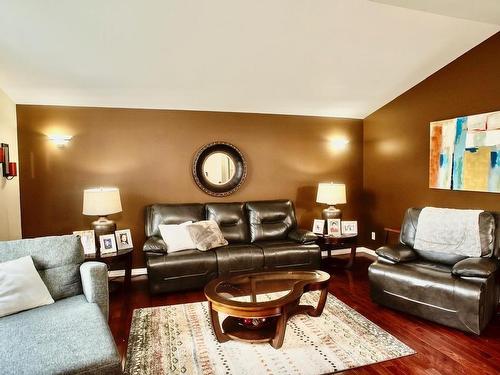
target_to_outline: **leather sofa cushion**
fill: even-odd
[[[482,212],[479,216],[479,230],[482,254],[481,256],[491,256],[495,248],[495,217],[489,212]],[[412,248],[414,245],[414,241],[418,224],[418,219],[422,208],[411,208],[406,211],[401,230],[400,242]],[[466,258],[467,257],[453,254],[441,253],[415,249],[415,252],[422,258],[433,262],[437,262],[445,264],[452,265]]]
[[[430,270],[443,273],[447,275],[451,275],[452,271],[452,266],[428,261],[426,260],[419,259],[407,262],[403,264],[409,268],[413,269],[417,272],[428,272],[425,270]]]
[[[206,214],[207,220],[211,220],[216,221],[224,237],[229,243],[246,242],[246,243],[250,242],[249,230],[247,216],[245,212],[245,207],[244,203],[210,203],[206,205]]]
[[[273,201],[269,201],[247,202],[246,207],[248,212],[250,231],[250,238],[251,242],[272,240],[281,240],[286,239],[289,232],[296,227],[296,219],[293,204],[290,200],[277,200]]]
[[[305,244],[306,243],[313,243],[317,240],[318,236],[314,233],[308,230],[296,228],[288,233],[288,238],[291,240],[301,243]]]
[[[264,257],[262,249],[260,247],[249,244],[232,244],[225,246],[215,249],[218,266],[218,272],[219,276],[225,276],[238,273],[249,272],[258,272],[263,270],[264,266]]]
[[[217,260],[214,250],[202,251],[194,249],[180,251],[168,254],[166,253],[144,252],[148,269],[148,277],[150,280],[150,287],[157,288],[152,290],[153,293],[192,289],[202,287],[209,281],[217,276]]]
[[[452,273],[457,276],[464,277],[477,277],[486,278],[495,273],[498,267],[498,261],[493,258],[469,258],[461,261],[457,263],[453,266]]]
[[[155,236],[154,236],[147,239],[143,246],[143,251],[163,252],[167,253],[167,246],[166,244],[161,237]]]
[[[145,230],[146,237],[157,236],[161,236],[158,226],[161,224],[180,224],[187,221],[199,221],[204,220],[204,205],[200,204],[154,204],[146,207]]]
[[[300,269],[319,269],[321,257],[319,247],[315,244],[300,244],[294,241],[286,240],[282,240],[280,241],[268,241],[258,242],[254,243],[262,249],[264,256],[264,266],[265,270],[276,270],[289,268]]]
[[[382,246],[376,250],[376,254],[379,256],[389,260],[395,263],[404,262],[414,260],[418,258],[418,256],[414,250],[406,246],[402,245],[398,245],[394,246]]]

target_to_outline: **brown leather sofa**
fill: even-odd
[[[266,270],[297,269],[314,269],[319,268],[321,256],[319,247],[315,243],[316,235],[309,231],[298,229],[293,204],[290,200],[276,200],[240,203],[174,204],[154,204],[146,207],[145,230],[147,239],[143,247],[146,259],[150,291],[154,293],[168,292],[200,288],[217,276],[248,272],[256,272]],[[200,251],[195,249],[169,253],[159,231],[158,224],[177,224],[187,221],[209,220],[216,221],[229,244],[209,251]]]
[[[498,287],[497,283],[500,249],[500,213],[481,212],[479,220],[482,257],[473,258],[413,249],[418,220],[421,209],[410,208],[405,215],[400,236],[400,244],[392,247],[384,246],[376,250],[378,258],[369,268],[369,275],[372,300],[377,303],[451,327],[478,334],[484,329],[495,313],[498,299]]]

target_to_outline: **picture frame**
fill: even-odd
[[[100,246],[100,255],[116,252],[117,250],[115,238],[115,234],[106,234],[108,235],[103,235],[99,236]]]
[[[124,230],[119,230],[115,231],[115,235],[117,247],[118,250],[121,250],[133,248],[133,245],[131,233],[130,229],[122,229]]]
[[[356,235],[358,234],[358,230],[357,221],[342,221],[342,234],[349,235]]]
[[[73,235],[76,235],[80,237],[80,241],[81,241],[85,256],[86,255],[92,255],[96,254],[95,234],[94,230],[82,230],[80,231],[73,231]]]
[[[312,231],[317,234],[323,234],[324,232],[324,230],[325,220],[319,219],[314,219]]]
[[[336,237],[340,237],[342,233],[341,230],[341,220],[339,219],[328,219],[327,222],[327,234],[330,236]]]

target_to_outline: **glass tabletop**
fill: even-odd
[[[302,282],[313,282],[325,280],[325,273],[321,271],[294,271],[286,272],[282,271],[280,272],[275,272],[257,273],[246,275],[233,276],[222,280],[215,286],[214,290],[217,295],[222,298],[229,301],[236,301],[244,303],[257,303],[277,300],[287,295],[293,291],[295,285]]]

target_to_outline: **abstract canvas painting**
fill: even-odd
[[[434,122],[430,122],[430,141],[429,184],[430,188],[491,192],[500,193],[500,111]]]

